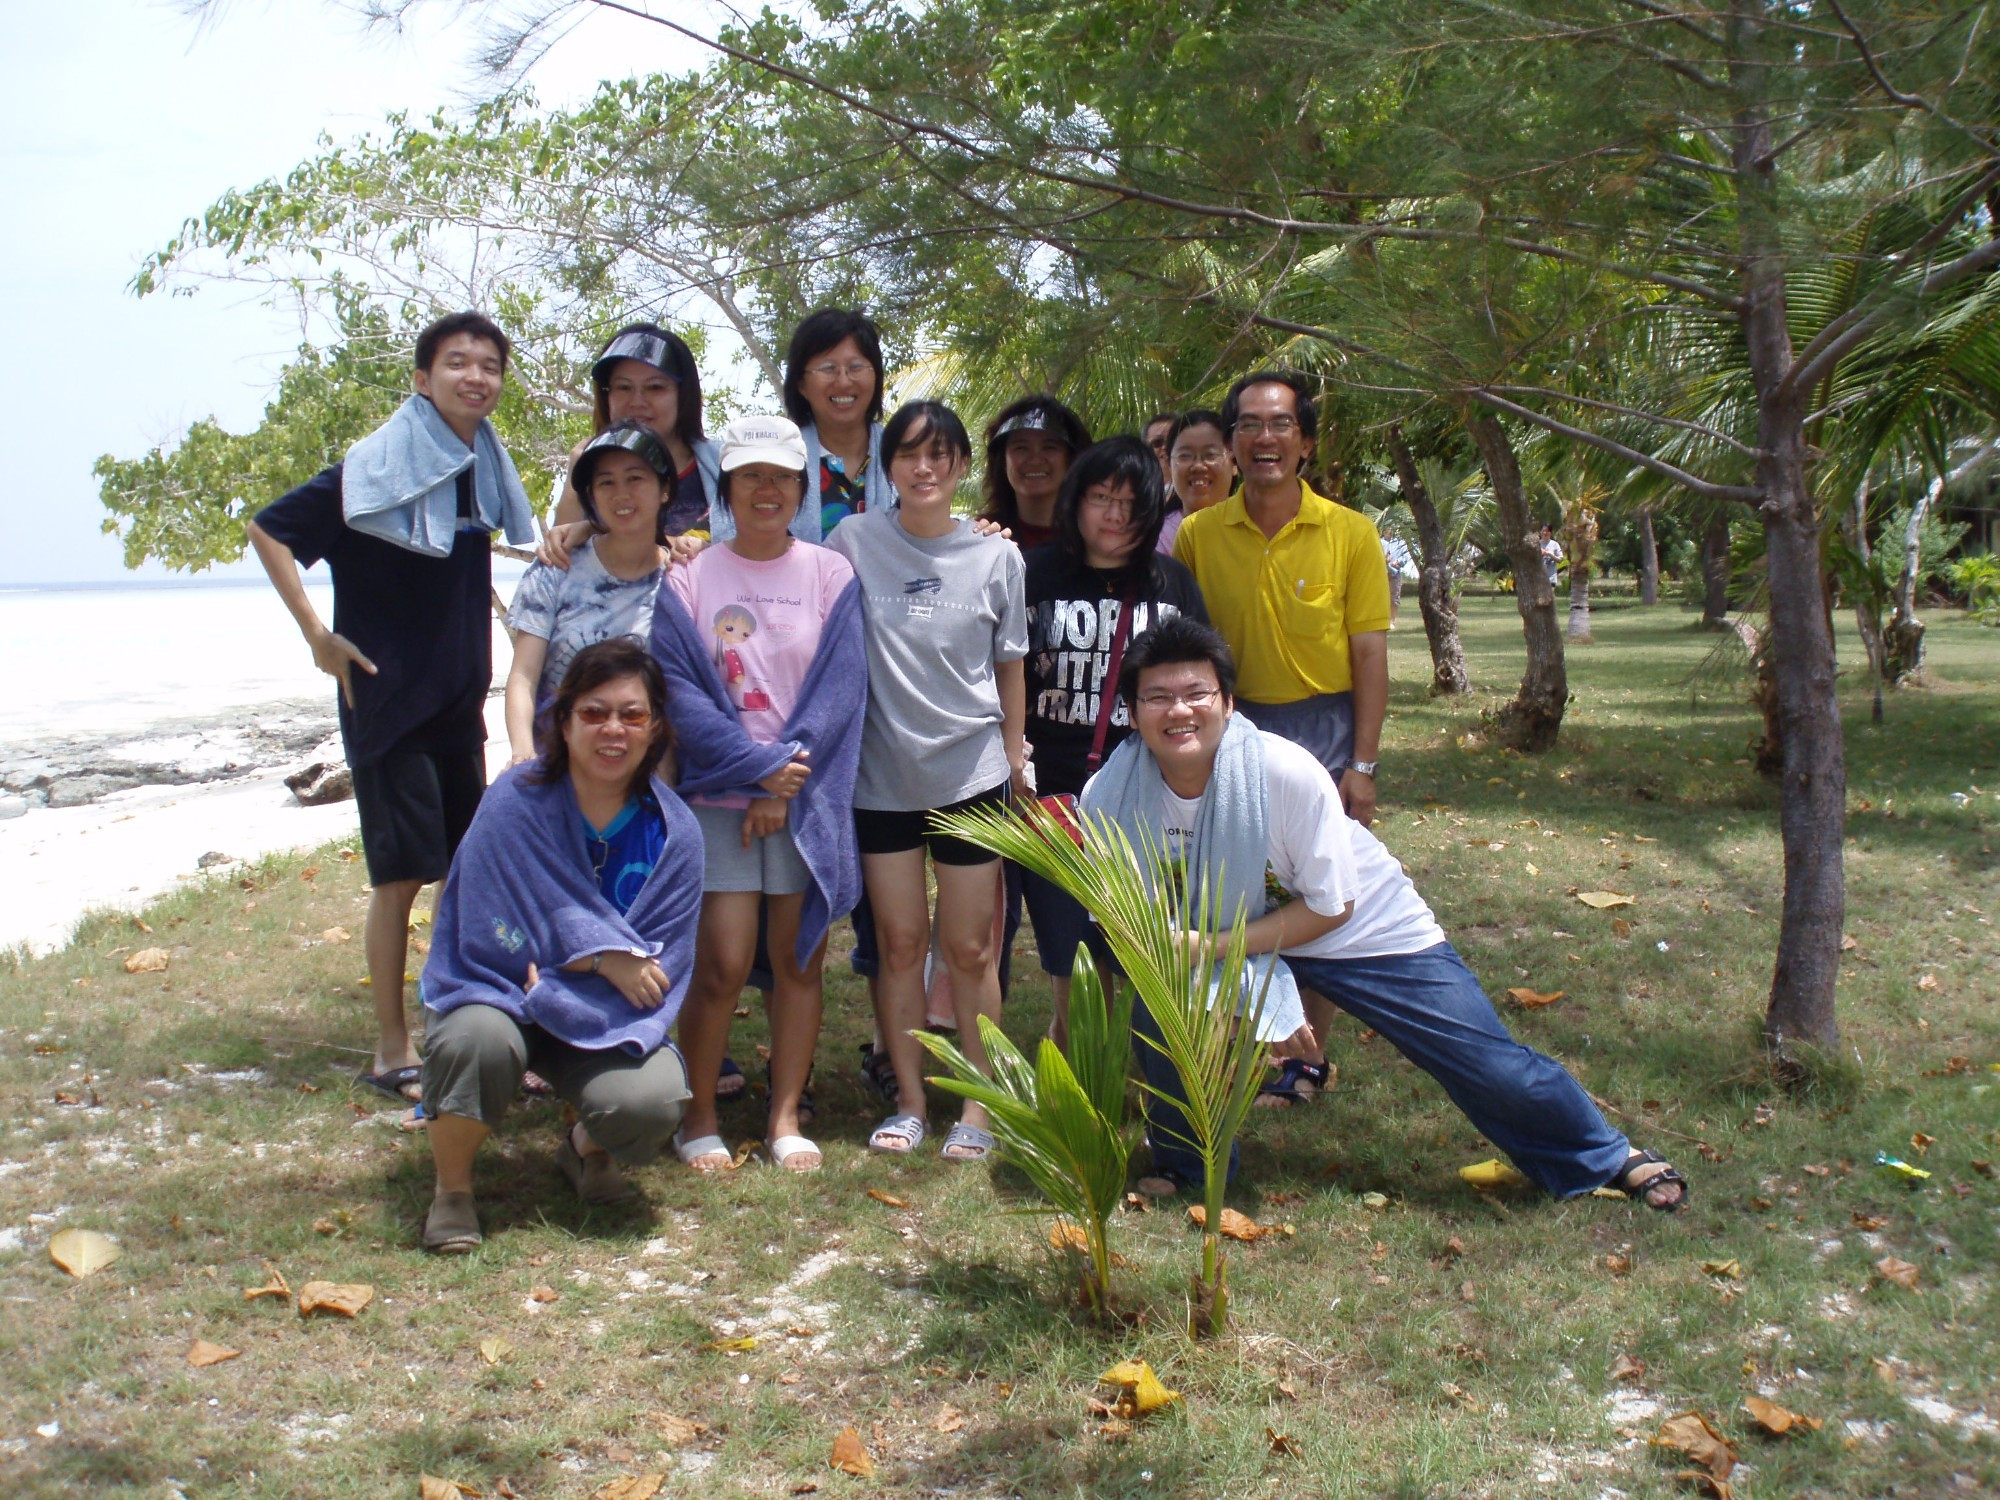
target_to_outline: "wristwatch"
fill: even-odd
[[[1377,775],[1378,761],[1374,760],[1363,761],[1358,760],[1350,762],[1348,769],[1360,774],[1373,778]]]
[[[600,973],[602,960],[604,955],[602,951],[592,954],[590,969],[590,973],[595,974]]]

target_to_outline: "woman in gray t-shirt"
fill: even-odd
[[[882,449],[899,504],[848,518],[827,543],[853,565],[861,589],[869,664],[869,698],[855,799],[863,871],[881,952],[875,1016],[896,1075],[896,1110],[869,1139],[872,1150],[907,1154],[921,1144],[927,1129],[922,1050],[911,1033],[924,1024],[924,962],[931,938],[924,863],[928,852],[936,881],[938,937],[950,980],[959,1044],[976,1065],[986,1065],[976,1022],[981,1014],[998,1020],[1000,1006],[993,921],[1002,870],[997,855],[927,830],[928,814],[1027,796],[1024,659],[1028,649],[1022,557],[1013,543],[952,515],[952,500],[970,464],[971,444],[959,417],[941,403],[917,402],[901,408],[884,428]],[[943,1144],[948,1160],[982,1160],[994,1146],[983,1108],[968,1102]]]

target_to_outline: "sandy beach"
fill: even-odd
[[[21,946],[38,955],[63,946],[83,914],[98,909],[135,910],[189,881],[221,877],[270,852],[315,846],[356,832],[354,802],[301,807],[282,778],[316,759],[339,759],[331,681],[319,672],[268,586],[9,591],[0,597],[0,634],[11,646],[0,671],[0,815],[0,919],[0,950]],[[487,706],[489,779],[507,756],[500,690],[511,651],[498,622],[494,624],[495,691]],[[323,615],[331,612],[326,588],[312,589]]]

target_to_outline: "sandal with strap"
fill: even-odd
[[[473,1194],[469,1192],[435,1193],[422,1230],[422,1243],[425,1250],[439,1255],[468,1253],[483,1243]]]
[[[945,1160],[960,1162],[977,1162],[986,1159],[997,1146],[996,1138],[990,1131],[961,1122],[952,1125],[941,1147],[940,1154]]]
[[[1665,1158],[1654,1152],[1646,1150],[1634,1150],[1621,1169],[1606,1185],[1658,1212],[1677,1213],[1685,1207],[1691,1193],[1691,1184]],[[1654,1189],[1678,1185],[1680,1193],[1668,1202],[1654,1202],[1649,1195]],[[1632,1178],[1635,1169],[1655,1165],[1663,1169],[1636,1181]]]
[[[864,1043],[860,1045],[862,1060],[859,1071],[862,1082],[885,1102],[893,1106],[899,1098],[893,1064],[886,1050],[876,1049],[872,1043]]]
[[[702,1174],[727,1170],[733,1160],[726,1144],[719,1135],[712,1134],[685,1141],[677,1131],[672,1143],[676,1155],[683,1164]],[[706,1166],[699,1165],[703,1160],[716,1157],[723,1159]]]
[[[767,1142],[767,1149],[773,1161],[782,1168],[798,1173],[805,1173],[819,1170],[824,1160],[819,1146],[811,1139],[798,1135],[781,1135]],[[808,1155],[814,1160],[794,1165],[794,1159]]]
[[[1282,1059],[1278,1077],[1262,1085],[1259,1092],[1260,1102],[1268,1101],[1265,1107],[1293,1107],[1309,1103],[1313,1097],[1331,1089],[1334,1070],[1330,1063],[1313,1063],[1297,1058]]]
[[[927,1124],[921,1117],[907,1114],[893,1114],[871,1133],[868,1144],[870,1150],[884,1154],[909,1155],[921,1145],[927,1133]]]
[[[739,1064],[732,1058],[725,1056],[721,1062],[714,1097],[718,1104],[730,1103],[746,1097],[748,1082]]]

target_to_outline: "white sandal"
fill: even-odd
[[[726,1143],[719,1135],[711,1134],[686,1142],[677,1132],[673,1140],[675,1154],[683,1164],[698,1172],[707,1173],[724,1170],[731,1164],[732,1158]],[[704,1158],[722,1157],[720,1162],[705,1166],[700,1164]]]
[[[820,1148],[814,1141],[799,1135],[782,1135],[767,1142],[767,1148],[775,1163],[789,1170],[802,1173],[818,1170],[824,1160]],[[807,1165],[792,1166],[793,1157],[809,1155],[823,1159]]]
[[[923,1118],[909,1114],[895,1114],[886,1119],[870,1136],[868,1144],[870,1150],[884,1154],[909,1155],[921,1145],[927,1134],[927,1124]]]

